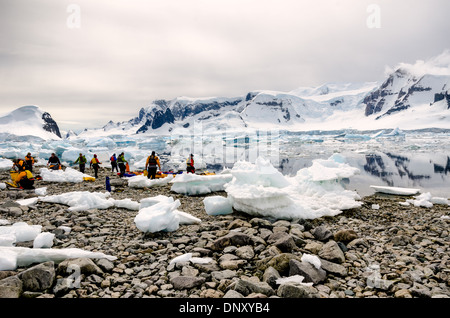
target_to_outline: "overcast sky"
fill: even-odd
[[[363,82],[384,80],[386,68],[392,68],[401,63],[411,63],[437,56],[450,47],[449,29],[450,0],[415,1],[409,0],[146,0],[0,0],[0,116],[23,105],[37,105],[50,113],[63,130],[99,127],[111,120],[122,121],[136,116],[140,108],[149,105],[154,99],[170,99],[180,96],[200,97],[219,96],[241,96],[250,91],[262,89],[288,91],[304,86],[316,86],[329,82]]]

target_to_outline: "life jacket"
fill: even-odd
[[[99,160],[98,159],[94,157],[91,161],[92,164],[100,164]]]
[[[85,156],[81,156],[83,157],[78,157],[77,161],[75,161],[80,163],[78,164],[86,164],[87,162],[87,160]]]
[[[26,168],[26,162],[24,160],[20,159],[17,163],[16,166],[17,166],[19,171],[24,171]]]
[[[110,161],[114,161],[113,162],[117,161],[116,157],[115,156],[111,156]]]
[[[190,167],[194,167],[194,162],[193,158],[188,158],[186,161],[187,166]]]
[[[34,164],[34,162],[35,162],[33,157],[31,156],[26,156],[25,159],[28,164]]]
[[[25,170],[20,172],[15,176],[15,182],[18,183],[23,179],[26,178],[30,180],[34,180],[34,176],[32,174],[29,170]]]
[[[156,167],[158,163],[157,158],[156,156],[150,155],[147,160],[149,168],[150,167]]]

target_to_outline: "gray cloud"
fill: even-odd
[[[447,40],[450,23],[446,15],[450,8],[448,0],[417,1],[403,0],[308,1],[290,0],[170,0],[166,1],[152,0],[110,0],[34,1],[2,1],[0,13],[0,114],[21,106],[34,104],[51,113],[57,122],[63,122],[64,128],[97,127],[111,120],[126,120],[136,115],[140,108],[159,98],[172,98],[183,95],[195,97],[212,96],[238,96],[252,90],[263,89],[287,91],[303,86],[314,86],[329,82],[354,82],[383,80],[385,67],[392,67],[402,62],[414,64],[416,60],[427,59],[440,54],[450,46]],[[381,10],[381,29],[368,29],[366,21],[370,14],[367,9],[374,2]],[[69,14],[66,9],[72,2],[81,8],[80,28],[71,29],[66,25]]]

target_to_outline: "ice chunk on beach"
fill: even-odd
[[[174,264],[181,263],[190,262],[194,264],[207,264],[211,262],[213,260],[210,258],[205,258],[193,257],[193,253],[186,253],[172,259],[169,264]]]
[[[30,225],[24,222],[17,222],[13,224],[6,226],[0,226],[0,235],[8,235],[10,234],[15,236],[17,242],[21,242],[30,241],[34,240],[41,232],[42,226],[40,225]]]
[[[192,258],[193,254],[191,253],[186,253],[172,259],[169,263],[170,264],[174,264],[187,262]]]
[[[293,276],[279,278],[276,280],[276,284],[280,285],[285,284],[298,284],[306,286],[311,286],[314,284],[312,283],[303,283],[304,277],[305,276],[297,275],[291,275]]]
[[[301,258],[301,261],[304,262],[309,263],[315,267],[315,268],[320,269],[322,264],[321,261],[318,256],[304,253]]]
[[[56,263],[60,262],[66,259],[81,258],[85,258],[100,259],[105,258],[111,261],[117,259],[117,257],[98,252],[93,252],[75,248],[56,249],[46,248],[37,248],[15,247],[0,247],[0,270],[14,270],[20,266],[27,266],[34,263],[40,263],[48,261],[53,261]]]
[[[35,193],[39,196],[45,196],[47,193],[47,187],[43,187],[41,188],[37,188],[35,189]]]
[[[137,228],[143,232],[150,232],[152,233],[161,231],[165,231],[170,232],[175,231],[179,228],[180,218],[178,214],[174,212],[181,204],[179,200],[174,201],[173,198],[167,202],[162,201],[149,207],[144,208],[139,210],[139,212],[134,220]]]
[[[0,226],[3,225],[9,225],[10,223],[10,221],[5,219],[0,219]]]
[[[64,170],[50,170],[46,168],[40,168],[40,175],[43,181],[52,182],[61,182],[78,183],[83,182],[83,178],[86,177],[92,178],[91,176],[69,167]]]
[[[114,206],[131,210],[138,210],[140,205],[139,203],[128,198],[119,200],[117,199],[110,198],[111,194],[107,192],[74,191],[61,194],[39,197],[39,200],[46,202],[57,203],[67,205],[69,206],[68,211],[85,211],[91,209],[107,209]]]
[[[268,162],[260,158],[253,164],[246,162],[237,162],[231,171],[233,177],[232,181],[225,185],[225,189],[235,209],[249,214],[270,217],[278,219],[312,219],[324,216],[334,216],[345,210],[361,206],[360,197],[356,192],[345,190],[339,182],[342,178],[348,178],[360,171],[343,162],[343,157],[335,154],[327,160],[314,160],[312,167],[302,169],[293,177],[282,176],[276,169],[269,167]]]
[[[154,205],[159,203],[164,202],[168,203],[173,202],[173,198],[167,196],[161,195],[157,195],[157,196],[145,198],[140,200],[140,204],[139,209],[144,209],[142,208],[150,207]]]
[[[179,219],[179,224],[182,225],[197,224],[201,223],[201,219],[197,218],[190,214],[182,211],[177,210],[173,211],[178,215]]]
[[[6,189],[6,184],[4,183],[0,183],[0,190]]]
[[[189,195],[199,195],[206,194],[218,191],[224,191],[224,185],[232,180],[232,174],[208,175],[199,175],[187,173],[188,174],[179,174],[169,182],[172,183],[171,191],[182,194]]]
[[[121,208],[125,208],[131,210],[139,210],[140,203],[132,200],[128,198],[119,200],[111,198],[108,200],[112,202],[114,206]]]
[[[14,246],[14,245],[16,242],[16,238],[15,234],[11,233],[7,234],[0,234],[0,246]]]
[[[146,176],[142,175],[137,175],[131,177],[127,179],[128,183],[128,186],[132,188],[146,188],[157,186],[162,186],[168,184],[173,179],[172,175],[170,175],[164,178],[160,178],[150,179]]]
[[[201,222],[201,220],[185,212],[177,210],[177,209],[181,204],[179,200],[175,200],[171,197],[170,197],[160,195],[155,197],[142,199],[140,202],[140,208],[138,213],[134,220],[136,227],[143,232],[151,232],[151,233],[163,231],[169,232],[176,231],[180,225],[197,224]]]
[[[16,200],[16,204],[17,203],[21,205],[24,206],[34,205],[39,199],[36,197],[32,198],[19,200]]]
[[[418,196],[415,196],[414,199],[409,199],[404,202],[405,206],[407,204],[412,204],[417,207],[421,207],[430,208],[435,204],[450,205],[448,199],[440,197],[433,197],[431,193],[427,192],[422,194]]]
[[[42,232],[34,239],[33,244],[33,248],[51,248],[53,245],[53,241],[55,237],[55,234],[47,232]]]
[[[233,213],[232,202],[230,199],[222,196],[211,196],[203,199],[204,207],[205,205],[205,210],[208,215],[225,215]]]
[[[95,208],[100,209],[106,209],[114,206],[114,201],[107,200],[111,193],[107,192],[102,193],[100,192],[77,191],[73,192],[69,192],[57,195],[52,195],[38,198],[44,202],[49,202],[63,204],[69,206],[68,211],[83,211]]]

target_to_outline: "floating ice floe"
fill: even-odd
[[[227,183],[224,187],[235,209],[253,215],[257,215],[282,219],[312,219],[324,216],[334,216],[345,210],[361,206],[360,197],[355,191],[345,190],[339,181],[344,178],[348,178],[358,173],[358,169],[352,167],[345,163],[343,157],[338,155],[333,155],[327,160],[314,160],[312,166],[301,170],[293,177],[285,177],[266,160],[260,157],[256,160],[255,164],[241,161],[236,163],[231,171],[233,178],[231,182]]]
[[[199,175],[187,173],[185,174],[179,174],[169,182],[172,183],[171,191],[182,194],[189,195],[199,195],[206,194],[218,191],[224,191],[224,185],[232,180],[232,174],[205,175]]]
[[[205,205],[205,210],[208,215],[224,215],[231,214],[233,211],[232,201],[229,198],[221,196],[211,196],[203,199],[204,207]]]
[[[163,231],[170,232],[176,231],[180,225],[195,224],[201,223],[201,220],[185,212],[176,210],[181,204],[179,200],[174,201],[172,197],[161,196],[141,200],[141,206],[143,206],[139,211],[134,220],[136,227],[143,232],[151,232],[151,233]]]
[[[60,182],[79,183],[84,181],[83,177],[84,178],[94,178],[91,176],[83,173],[79,171],[69,167],[64,170],[50,170],[46,168],[40,168],[39,172],[41,177],[43,181],[52,182]]]
[[[420,193],[420,189],[408,188],[400,187],[380,186],[371,185],[370,187],[372,188],[377,192],[386,194],[399,195],[403,195],[407,196],[414,195]]]

